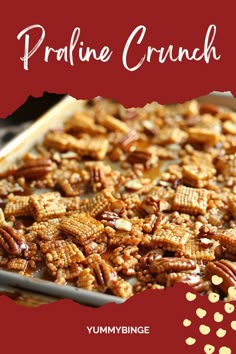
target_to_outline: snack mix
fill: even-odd
[[[30,277],[39,277],[64,285],[68,284],[84,289],[126,298],[147,289],[165,289],[180,282],[185,283],[203,295],[216,291],[223,300],[228,300],[228,288],[236,286],[236,113],[227,108],[194,100],[180,104],[162,106],[154,102],[142,108],[125,108],[117,102],[99,97],[87,102],[83,112],[78,112],[69,118],[61,128],[47,131],[42,141],[13,166],[2,174],[0,180],[0,267]],[[212,281],[213,276],[221,277],[222,281],[216,286]]]

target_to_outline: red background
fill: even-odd
[[[1,86],[1,94],[0,117],[4,117],[11,113],[25,101],[29,95],[41,96],[44,91],[60,93],[68,93],[78,98],[89,98],[99,95],[119,100],[126,106],[140,106],[153,100],[165,103],[176,101],[181,101],[217,90],[222,91],[235,91],[234,73],[235,53],[234,37],[236,32],[235,25],[235,13],[233,8],[234,0],[221,2],[199,0],[195,3],[184,0],[163,2],[151,0],[140,2],[125,1],[115,2],[108,1],[86,2],[71,0],[64,2],[53,2],[44,0],[39,2],[25,1],[13,3],[9,1],[4,3],[1,13],[1,64],[0,68]],[[130,61],[134,62],[144,54],[148,45],[158,48],[163,47],[167,48],[172,43],[176,49],[181,46],[191,49],[198,47],[202,48],[207,28],[210,24],[214,24],[218,27],[214,44],[222,58],[218,61],[211,61],[208,65],[203,61],[196,62],[192,61],[158,63],[154,56],[151,63],[146,62],[137,71],[131,72],[126,70],[122,63],[122,51],[129,36],[136,26],[144,24],[147,30],[142,44],[133,48],[130,52]],[[56,49],[68,45],[74,27],[81,27],[80,40],[84,40],[84,45],[100,49],[105,45],[109,46],[113,51],[111,59],[106,63],[92,61],[85,63],[75,59],[75,65],[71,66],[63,61],[58,62],[50,56],[49,63],[44,63],[44,54],[45,46],[49,45]],[[18,33],[27,27],[34,24],[41,24],[46,32],[46,38],[38,50],[30,59],[28,71],[23,70],[23,63],[19,58],[23,55],[24,47],[24,39],[17,40]]]
[[[0,41],[1,51],[0,64],[1,94],[0,117],[5,119],[31,96],[40,97],[45,92],[63,94],[68,93],[75,97],[88,99],[98,95],[117,99],[127,107],[140,106],[154,100],[161,103],[180,102],[214,91],[227,91],[236,92],[235,71],[235,58],[236,52],[234,40],[236,35],[234,1],[168,1],[162,2],[153,0],[116,2],[108,1],[86,2],[71,0],[64,2],[41,1],[39,2],[28,1],[14,2],[8,1],[1,5],[0,22]],[[1,339],[0,352],[49,353],[93,352],[126,353],[131,351],[135,353],[151,352],[164,353],[204,353],[203,348],[205,344],[214,344],[217,354],[220,346],[228,346],[235,350],[235,333],[230,328],[230,321],[236,317],[234,313],[225,315],[224,326],[228,334],[222,339],[216,338],[215,331],[223,324],[216,324],[212,318],[215,311],[224,312],[222,303],[212,304],[200,296],[192,303],[186,301],[185,294],[189,289],[184,286],[178,286],[173,289],[163,292],[148,292],[136,296],[122,305],[108,305],[98,309],[88,308],[66,300],[34,309],[21,307],[4,296],[0,298],[1,324]],[[203,46],[206,30],[210,24],[216,24],[217,30],[214,44],[221,59],[207,64],[203,61],[175,63],[169,61],[161,64],[154,60],[150,63],[144,63],[140,69],[134,72],[126,71],[121,62],[123,48],[128,37],[135,27],[141,24],[145,25],[147,29],[144,41],[136,50],[131,52],[130,60],[134,61],[144,53],[148,45],[158,48],[167,47],[172,43],[176,48],[182,46],[191,49]],[[43,62],[45,44],[57,48],[69,45],[71,33],[76,26],[81,28],[81,39],[87,45],[98,49],[105,45],[109,46],[114,53],[108,63],[95,62],[83,63],[76,59],[73,67],[66,63],[52,60],[48,63]],[[23,40],[17,41],[17,34],[26,27],[36,23],[41,24],[46,30],[45,41],[35,55],[30,59],[28,71],[23,70],[23,63],[19,59],[23,54]],[[142,335],[88,335],[85,327],[94,325],[149,325],[151,334],[146,336]],[[197,306],[207,309],[207,316],[202,322],[207,323],[213,329],[208,336],[201,335],[198,329],[200,322],[195,313]],[[197,338],[195,346],[186,346],[185,339],[190,336]],[[186,329],[182,323],[185,318],[191,318],[192,326]]]

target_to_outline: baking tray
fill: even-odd
[[[77,100],[69,96],[68,95],[37,120],[26,130],[20,134],[4,147],[0,152],[0,171],[2,172],[14,163],[17,159],[21,157],[34,146],[35,143],[40,142],[43,136],[49,129],[58,128],[76,112],[85,110],[87,101],[81,100]],[[11,287],[19,289],[24,289],[34,293],[52,296],[56,298],[67,298],[86,305],[93,306],[100,306],[111,302],[119,304],[126,300],[112,295],[93,292],[67,285],[61,285],[45,280],[34,278],[30,278],[5,270],[0,270],[0,286]],[[236,111],[236,99],[229,93],[223,93],[215,92],[198,98],[199,101],[217,104],[228,107]]]

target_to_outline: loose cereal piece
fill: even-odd
[[[93,254],[92,254],[88,256],[83,260],[82,264],[85,266],[89,266],[89,268],[92,264],[96,263],[100,263],[102,262],[102,258],[100,254],[95,253]]]
[[[125,204],[125,209],[128,210],[139,209],[140,204],[141,206],[141,201],[139,195],[136,193],[123,193],[122,196],[122,200]]]
[[[175,195],[175,190],[173,189],[169,186],[156,186],[148,193],[147,198],[151,197],[155,200],[164,200],[171,203]]]
[[[95,134],[105,134],[107,130],[103,127],[95,124],[94,120],[95,119],[84,112],[76,112],[72,118],[65,122],[64,129],[66,132],[79,133],[84,132],[90,134],[90,135]]]
[[[135,246],[139,244],[142,240],[143,236],[142,227],[143,223],[143,219],[130,219],[131,227],[131,231],[115,230],[110,227],[105,227],[105,230],[108,237],[108,245],[115,246],[119,246],[123,245],[128,246],[128,245]]]
[[[172,206],[174,210],[177,210],[181,212],[186,213],[193,215],[197,215],[200,214],[204,215],[206,212],[208,200],[208,194],[207,190],[203,189],[197,189],[188,187],[181,185],[179,186],[178,186],[176,190],[176,194]]]
[[[18,182],[5,179],[1,179],[3,180],[0,180],[0,197],[5,197],[11,193],[24,192],[24,190],[23,186],[18,183]]]
[[[222,126],[223,130],[226,134],[236,135],[236,121],[232,121],[226,120],[228,121],[223,122]]]
[[[60,285],[66,285],[67,283],[66,279],[65,278],[65,272],[63,268],[59,268],[56,273],[56,277],[55,282],[56,283]]]
[[[86,137],[79,139],[76,138],[71,135],[61,132],[51,132],[46,135],[44,142],[44,145],[50,147],[54,148],[60,151],[67,151],[71,150],[76,152],[82,156],[90,156],[94,158],[99,160],[103,160],[107,152],[109,145],[108,140],[101,136],[95,137],[97,138]]]
[[[104,225],[99,221],[95,219],[90,215],[86,213],[80,213],[76,212],[68,216],[63,218],[60,224],[60,229],[63,233],[68,234],[72,236],[82,245],[84,245],[96,239],[104,230]]]
[[[4,225],[5,223],[5,216],[3,211],[1,207],[0,210],[0,225]]]
[[[236,154],[232,154],[230,155],[226,155],[218,158],[217,162],[216,163],[216,169],[220,171],[221,174],[225,177],[236,177]]]
[[[43,256],[40,250],[39,251],[39,247],[36,243],[32,242],[28,242],[28,247],[24,252],[23,254],[25,259],[27,260],[31,260],[35,262],[39,262],[42,261],[42,256]]]
[[[66,241],[68,243],[72,243],[72,241],[71,240],[67,240],[61,239],[59,240],[50,240],[45,242],[43,241],[39,242],[40,250],[44,253],[46,253],[52,249],[54,249],[58,247],[63,247]]]
[[[62,245],[49,249],[46,253],[46,264],[49,270],[51,271],[52,275],[56,275],[58,268],[66,268],[70,266],[75,263],[79,263],[85,258],[83,254],[74,243],[66,241],[60,244]]]
[[[178,144],[184,143],[187,139],[188,138],[188,134],[184,131],[178,128],[172,128],[164,127],[159,133],[156,138],[156,143],[159,145]]]
[[[184,165],[200,165],[208,166],[212,168],[214,168],[213,162],[213,158],[212,154],[194,149],[191,145],[185,145],[186,154],[185,152],[181,159],[181,163]]]
[[[121,278],[120,277],[117,281],[113,282],[111,289],[110,289],[114,295],[118,296],[122,298],[130,298],[133,294],[132,286],[129,283],[129,282]]]
[[[196,100],[190,100],[192,101],[188,101],[182,104],[180,108],[182,110],[182,114],[186,117],[194,117],[199,115],[199,102]]]
[[[193,187],[202,188],[202,187],[206,186],[210,179],[215,175],[216,171],[213,167],[211,168],[210,166],[193,164],[191,165],[187,165],[183,166],[182,172],[183,174],[183,182],[188,185]]]
[[[236,254],[236,228],[229,228],[231,229],[223,230],[219,230],[219,237],[220,235],[219,241],[222,246],[226,248],[226,251],[232,254]]]
[[[13,216],[27,216],[32,215],[31,207],[29,201],[30,196],[15,196],[11,194],[8,197],[6,205],[4,211],[4,213],[6,217]]]
[[[125,123],[111,115],[107,114],[100,114],[98,120],[101,125],[111,131],[117,131],[122,133],[125,134],[129,131],[129,127]]]
[[[38,222],[33,223],[30,229],[30,234],[35,236],[38,237],[43,240],[50,241],[55,240],[59,238],[60,234],[59,226],[60,220],[59,218],[53,218],[46,221]]]
[[[136,294],[147,290],[153,289],[151,290],[161,290],[165,289],[165,287],[159,284],[154,283],[150,283],[136,282],[133,287],[133,291],[135,295]]]
[[[67,197],[73,197],[78,196],[82,194],[84,190],[83,189],[83,181],[79,173],[73,172],[69,172],[69,174],[67,170],[67,173],[58,178],[57,183],[60,188]]]
[[[77,196],[73,197],[65,197],[61,198],[61,201],[64,205],[66,209],[66,211],[74,211],[79,209],[80,202],[80,198]]]
[[[77,139],[71,135],[61,132],[52,131],[52,132],[47,133],[44,139],[44,145],[47,147],[53,148],[57,150],[62,152],[72,150],[77,146],[78,139]]]
[[[126,275],[128,276],[136,274],[135,273],[135,266],[137,265],[139,256],[138,257],[138,252],[139,250],[137,246],[128,246],[126,247],[119,247],[113,250],[112,255],[110,259],[115,268],[116,272],[121,272]]]
[[[104,253],[107,247],[106,243],[98,243],[94,241],[92,241],[90,242],[84,246],[84,252],[86,256],[97,253],[99,254]]]
[[[227,135],[226,137],[225,135],[225,140],[223,146],[227,155],[234,154],[236,153],[236,136],[231,135]]]
[[[78,139],[77,146],[73,148],[82,156],[90,156],[95,159],[99,160],[103,160],[105,157],[107,153],[109,147],[109,143],[107,139],[106,138],[101,136],[102,137],[97,136],[99,137],[89,138],[90,139],[85,138],[81,139]]]
[[[185,226],[179,225],[173,224],[175,223],[168,223],[170,224],[166,224],[156,227],[155,231],[153,235],[150,239],[150,244],[151,248],[156,248],[160,247],[168,251],[172,251],[174,252],[178,250],[182,250],[187,242],[191,237],[191,233],[189,229]]]
[[[49,193],[37,194],[30,196],[29,201],[34,218],[39,222],[42,221],[47,220],[51,218],[56,218],[61,216],[65,214],[66,213],[66,209],[65,205],[61,202],[60,195],[60,193],[56,192],[47,192]]]
[[[220,243],[215,242],[209,243],[206,248],[206,244],[202,244],[201,240],[195,239],[191,239],[186,242],[186,243],[182,249],[183,250],[177,250],[176,255],[176,256],[180,257],[180,256],[195,260],[199,263],[203,262],[207,262],[211,261],[215,259],[215,250],[216,246]]]
[[[95,290],[96,290],[96,281],[95,277],[92,273],[92,271],[90,268],[86,268],[82,270],[78,276],[77,285],[78,288],[80,288],[92,291]]]
[[[112,190],[110,189],[105,189],[100,192],[96,194],[93,198],[90,199],[88,203],[80,207],[78,211],[88,213],[93,217],[95,217],[101,213],[105,210],[109,210],[109,205],[110,207],[111,203],[116,201],[112,194]]]
[[[192,127],[188,129],[189,138],[189,142],[192,143],[201,143],[209,145],[213,145],[217,144],[220,140],[221,139],[221,135],[217,132],[213,130],[200,127]]]
[[[159,159],[164,160],[173,160],[177,159],[177,154],[178,150],[177,149],[172,151],[172,149],[171,151],[168,147],[164,147],[158,146],[157,147],[156,153]]]
[[[84,268],[80,265],[76,263],[73,263],[72,265],[67,268],[59,268],[57,271],[56,278],[56,282],[61,284],[62,282],[62,278],[66,281],[70,281],[75,279],[78,278],[78,277],[83,269]]]
[[[232,194],[231,194],[228,199],[228,203],[229,209],[235,219],[236,219],[236,195]]]
[[[9,270],[24,271],[25,271],[26,267],[27,267],[28,261],[22,258],[12,258],[8,261],[7,266],[7,267]]]

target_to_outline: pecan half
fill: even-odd
[[[160,200],[159,199],[152,196],[148,196],[142,201],[141,206],[141,207],[146,213],[151,214],[157,214],[159,210],[159,204]]]
[[[20,177],[24,177],[27,179],[32,179],[36,178],[38,179],[42,178],[52,171],[52,162],[50,159],[44,158],[37,158],[35,159],[31,159],[27,161],[23,164],[21,165],[15,170],[14,175],[16,178]]]
[[[143,151],[136,150],[129,153],[126,160],[131,164],[135,164],[139,163],[145,165],[146,167],[148,163],[152,157],[152,154],[150,152],[144,151]]]
[[[224,295],[228,295],[228,288],[231,287],[235,287],[236,285],[236,266],[235,262],[233,262],[223,259],[221,259],[221,260],[213,262],[209,262],[206,266],[206,278],[212,281],[212,277],[215,275],[223,279],[221,283],[217,285],[218,289],[224,293]]]
[[[154,261],[149,267],[150,274],[151,273],[156,273],[169,272],[167,273],[184,271],[195,270],[196,268],[196,263],[194,260],[185,258],[177,257],[163,257],[163,258],[155,260]]]
[[[118,214],[114,212],[106,211],[103,212],[97,216],[97,220],[98,218],[104,225],[105,226],[109,226],[114,227],[115,223],[116,220],[120,218]]]
[[[188,284],[190,286],[200,293],[203,292],[210,290],[210,283],[206,281],[203,280],[200,275],[194,274],[183,273],[179,272],[181,273],[171,273],[167,275],[166,282],[166,287],[170,287],[174,285],[179,282]]]
[[[106,187],[106,183],[104,171],[98,166],[93,166],[90,171],[90,182],[93,192],[96,192],[100,190],[105,188]]]
[[[199,111],[201,115],[208,113],[212,115],[217,115],[215,114],[219,113],[219,107],[217,105],[210,103],[202,103],[199,108]]]
[[[26,249],[27,245],[24,236],[19,233],[11,227],[7,225],[4,225],[0,227],[0,245],[8,254],[15,255],[20,255],[22,251]]]
[[[106,263],[107,262],[101,261],[103,262],[96,262],[94,263],[90,266],[93,274],[94,275],[99,288],[103,291],[105,291],[112,286],[112,283],[116,281],[118,278],[117,273],[113,267]]]

